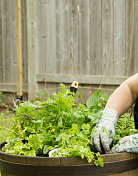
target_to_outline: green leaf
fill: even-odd
[[[90,125],[88,124],[83,124],[82,127],[83,131],[86,135],[90,133]]]
[[[94,161],[95,165],[98,166],[100,165],[102,168],[104,165],[104,163],[102,158],[98,157],[98,159]]]
[[[91,108],[89,107],[93,106],[98,105],[99,97],[99,88],[97,91],[92,94],[86,102],[87,107]]]
[[[47,154],[49,152],[48,145],[45,145],[43,149],[43,154]]]

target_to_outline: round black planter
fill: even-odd
[[[56,157],[58,158],[50,157],[52,158],[44,157],[32,157],[22,156],[18,155],[8,154],[2,151],[1,150],[5,144],[4,142],[0,144],[0,168],[2,175],[3,176],[36,176],[34,175],[41,176],[83,176],[110,175],[118,175],[118,173],[123,173],[121,174],[127,175],[129,172],[129,175],[137,176],[138,174],[138,154],[126,153],[110,154],[102,155],[105,164],[103,168],[99,166],[98,167],[91,163],[89,165],[86,159],[81,159],[77,157]]]

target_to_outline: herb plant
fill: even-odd
[[[15,120],[11,131],[9,136],[6,141],[8,143],[3,147],[3,151],[13,154],[29,156],[48,156],[49,151],[57,148],[58,150],[57,157],[66,157],[77,156],[82,158],[87,158],[89,164],[93,160],[96,166],[97,165],[103,166],[103,161],[100,157],[100,153],[94,153],[91,149],[92,144],[90,139],[95,126],[101,117],[103,108],[99,102],[99,89],[93,94],[91,96],[86,103],[87,106],[80,104],[75,104],[75,95],[67,89],[65,87],[62,83],[60,86],[61,91],[57,93],[53,93],[51,97],[47,97],[46,101],[41,101],[41,99],[37,99],[32,101],[28,101],[18,104],[20,105],[15,104],[15,110],[16,112],[14,116]],[[57,153],[53,153],[53,157],[54,155]]]
[[[7,143],[2,150],[8,153],[19,155],[32,156],[47,156],[50,151],[54,149],[58,149],[53,154],[53,156],[62,157],[70,157],[75,156],[83,158],[87,158],[89,163],[93,161],[97,167],[99,165],[103,167],[104,164],[99,152],[95,153],[92,149],[91,137],[93,134],[94,128],[100,119],[102,115],[103,105],[103,101],[100,102],[101,96],[98,90],[90,96],[86,103],[86,106],[80,103],[78,104],[75,103],[75,95],[67,89],[65,87],[63,84],[60,84],[61,91],[57,93],[53,93],[51,97],[47,96],[46,100],[38,97],[31,101],[26,101],[22,103],[18,104],[14,103],[15,107],[14,121],[11,125],[10,134],[6,141]],[[123,115],[125,116],[120,117],[116,126],[116,134],[113,141],[111,147],[115,145],[122,137],[133,134],[138,132],[134,130],[134,124],[133,117],[128,114]]]

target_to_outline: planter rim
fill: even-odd
[[[81,176],[85,175],[88,176],[92,175],[96,176],[100,175],[113,174],[125,172],[130,171],[130,172],[136,169],[138,169],[138,154],[126,153],[106,154],[100,156],[102,157],[104,162],[104,166],[103,168],[99,166],[95,166],[93,162],[92,163],[88,163],[86,159],[82,159],[78,157],[42,157],[36,156],[38,157],[9,154],[4,152],[0,149],[0,169],[3,173],[7,173],[10,175],[24,176],[24,175],[28,176],[32,176],[36,175],[41,176],[54,176],[52,175],[59,176]],[[1,149],[4,144],[5,143],[0,143],[0,147]]]
[[[35,164],[35,162],[40,165],[43,165],[45,161],[46,162],[45,164],[51,165],[51,161],[53,164],[54,165],[88,165],[94,165],[94,162],[88,163],[87,159],[82,159],[79,157],[51,157],[33,156],[16,155],[14,154],[6,153],[2,151],[2,147],[4,146],[6,142],[2,142],[1,144],[0,142],[0,159],[3,159],[10,162],[20,163],[22,163],[23,158],[25,161],[25,163],[30,164]],[[130,153],[124,152],[122,153],[106,154],[102,154],[101,157],[102,158],[104,163],[117,162],[125,160],[129,160],[138,159],[138,154],[136,153]],[[33,161],[33,162],[31,161],[32,159]],[[37,161],[38,159],[39,163]],[[17,159],[17,162],[16,161]]]

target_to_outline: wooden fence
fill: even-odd
[[[23,59],[22,63],[23,67],[23,91],[29,94],[29,98],[33,97],[38,91],[57,87],[58,83],[70,83],[74,80],[78,81],[83,88],[83,86],[94,87],[116,85],[121,84],[127,77],[132,75],[137,72],[138,68],[138,4],[138,0],[21,0],[22,20],[22,50]],[[15,0],[0,0],[0,90],[8,92],[16,92],[17,87],[16,36],[16,23]]]

